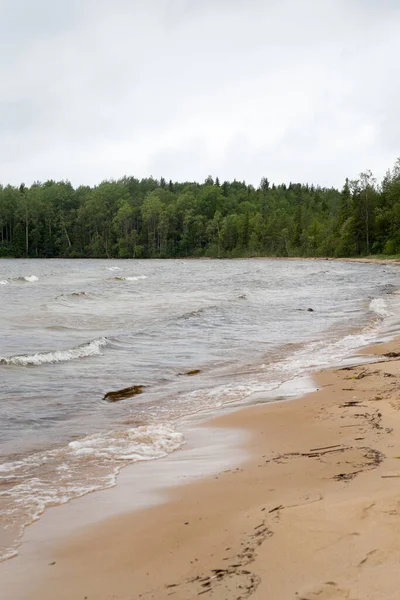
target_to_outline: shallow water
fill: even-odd
[[[19,260],[0,260],[0,508],[0,556],[12,555],[24,524],[36,519],[44,508],[114,483],[117,471],[125,464],[162,457],[184,444],[179,422],[220,409],[284,395],[290,381],[316,368],[336,363],[367,343],[398,332],[399,284],[400,272],[397,267],[328,261],[209,260],[205,261]],[[141,394],[114,404],[103,399],[107,392],[135,385],[146,386]],[[192,370],[201,371],[191,377],[185,374]]]

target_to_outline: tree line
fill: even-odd
[[[27,186],[0,185],[0,257],[132,258],[215,257],[221,258],[259,256],[326,256],[339,257],[378,254],[392,255],[400,252],[400,158],[392,169],[388,170],[382,182],[377,182],[370,171],[363,173],[355,180],[346,180],[342,190],[297,183],[274,185],[264,177],[258,187],[234,180],[222,182],[209,176],[203,183],[181,183],[151,178],[124,177],[118,180],[105,181],[94,187],[82,186],[75,188],[67,181],[48,181]]]

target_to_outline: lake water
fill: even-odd
[[[400,304],[400,272],[399,267],[331,261],[280,261],[255,259],[230,261],[76,260],[0,260],[0,558],[13,556],[25,525],[38,518],[46,507],[67,501],[88,492],[114,485],[118,471],[126,464],[163,457],[185,443],[179,424],[226,408],[284,397],[285,384],[315,369],[336,364],[370,342],[398,333]],[[106,401],[105,393],[136,385],[145,386],[142,394],[116,402]]]

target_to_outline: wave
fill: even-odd
[[[250,299],[246,293],[243,293],[227,299],[223,302],[219,304],[212,304],[201,307],[181,314],[182,315],[176,316],[177,320],[185,320],[196,319],[205,315],[214,314],[218,311],[222,314],[224,314],[229,310],[231,306],[237,306],[237,301],[244,301]]]
[[[34,275],[29,275],[31,276],[22,276],[14,278],[14,281],[26,282],[31,283],[37,282],[39,279],[38,277]],[[0,280],[0,285],[6,285],[10,283],[8,280]]]
[[[371,301],[369,305],[369,309],[381,318],[383,318],[387,317],[391,315],[391,313],[388,309],[386,301],[382,298],[376,298]]]
[[[55,300],[64,300],[68,299],[89,298],[93,295],[89,293],[84,291],[80,292],[73,292],[66,294],[59,294],[61,295],[55,297]]]
[[[147,276],[141,275],[139,276],[124,277],[120,276],[114,277],[115,280],[120,281],[137,281],[147,279]]]
[[[34,275],[29,275],[31,276],[21,276],[14,279],[17,281],[23,281],[31,283],[33,283],[39,280],[39,278],[38,277]]]
[[[315,341],[285,344],[268,362],[248,371],[245,378],[236,379],[232,384],[216,386],[211,389],[197,389],[185,395],[193,406],[193,401],[202,406],[201,410],[230,405],[238,406],[255,394],[261,394],[264,402],[267,398],[277,399],[277,391],[296,383],[291,391],[282,393],[282,398],[288,397],[293,394],[297,396],[313,389],[311,383],[301,379],[308,377],[314,371],[352,362],[355,356],[358,363],[361,359],[357,354],[359,350],[375,343],[382,331],[382,325],[398,311],[390,310],[391,305],[382,298],[374,298],[370,304],[370,308],[379,318],[372,319],[368,324],[358,331],[328,341],[324,338]],[[183,318],[190,318],[203,313],[205,309],[186,314]]]
[[[0,365],[29,366],[39,366],[45,364],[53,364],[75,360],[91,356],[97,356],[101,355],[101,348],[105,347],[108,343],[107,338],[100,338],[70,349],[26,355],[19,355],[8,357],[0,357]]]
[[[73,441],[69,443],[69,449],[76,456],[87,456],[96,457],[102,459],[126,460],[130,461],[149,460],[161,458],[182,446],[184,439],[183,435],[175,431],[172,426],[165,424],[157,425],[145,425],[119,432],[114,432],[102,434],[95,434],[78,441]]]
[[[112,271],[117,271],[122,270],[119,267],[115,266],[113,267],[106,267],[107,270]]]
[[[88,297],[89,295],[89,293],[85,292],[72,292],[70,295],[70,296],[75,297]]]
[[[0,465],[0,481],[12,477],[16,484],[4,492],[0,492],[0,497],[4,501],[2,517],[6,523],[20,523],[19,539],[22,535],[24,527],[38,519],[47,507],[66,502],[94,491],[115,486],[117,476],[123,466],[136,462],[153,460],[164,457],[183,446],[185,442],[184,436],[167,423],[162,423],[157,425],[145,425],[118,431],[92,435],[70,442],[67,447],[39,452],[25,458]],[[13,544],[5,548],[0,557],[0,562],[15,555],[19,540],[15,539]]]
[[[195,319],[202,316],[207,313],[212,313],[218,310],[218,309],[222,309],[224,308],[219,305],[211,305],[203,307],[184,313],[177,317],[178,320],[184,320]]]

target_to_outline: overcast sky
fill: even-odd
[[[17,184],[49,179],[69,179],[75,185],[97,183],[104,179],[128,175],[161,177],[176,180],[204,180],[209,173],[223,179],[240,179],[257,185],[263,175],[276,182],[295,181],[341,186],[346,176],[352,178],[367,167],[380,177],[400,153],[400,0],[0,0],[0,182]]]

